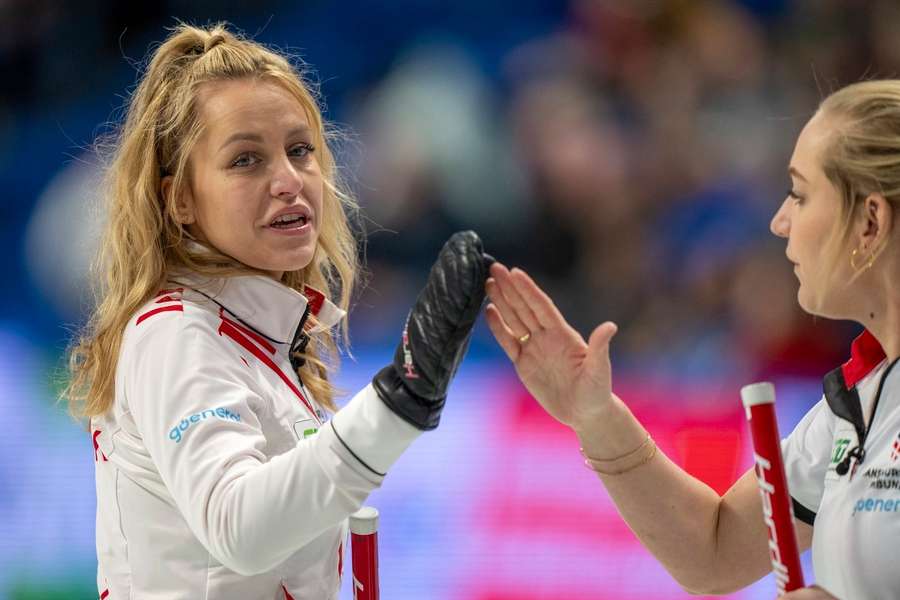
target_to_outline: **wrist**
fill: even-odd
[[[657,452],[657,447],[648,433],[643,442],[635,448],[621,455],[607,458],[597,458],[590,455],[581,448],[585,466],[601,475],[621,475],[626,473],[646,464],[653,459]]]
[[[571,425],[586,456],[602,460],[612,459],[625,455],[641,445],[647,438],[648,432],[634,416],[623,401],[613,394],[599,404],[588,414],[583,415]]]
[[[427,400],[418,396],[404,384],[402,376],[397,372],[397,368],[392,364],[379,371],[372,380],[372,384],[377,394],[384,404],[398,416],[421,431],[434,430],[438,425],[445,398],[434,400]]]
[[[609,428],[618,411],[624,408],[624,404],[616,395],[612,393],[594,403],[588,411],[582,411],[574,415],[570,427],[576,434],[580,440],[601,434]]]

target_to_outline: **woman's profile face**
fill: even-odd
[[[245,264],[268,272],[278,280],[285,271],[298,270],[309,265],[313,257],[321,227],[323,195],[323,179],[313,145],[314,138],[304,109],[292,95],[275,83],[248,78],[204,83],[198,97],[198,110],[204,129],[189,157],[189,184],[183,199],[185,220],[192,235]]]
[[[787,239],[786,256],[794,265],[794,271],[799,281],[798,302],[806,312],[828,317],[842,316],[842,304],[848,300],[843,290],[851,276],[843,260],[832,265],[832,255],[825,252],[841,216],[841,195],[827,177],[822,167],[821,157],[829,142],[830,129],[828,118],[820,113],[813,117],[799,135],[789,166],[791,189],[769,225],[775,235]]]

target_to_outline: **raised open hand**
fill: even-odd
[[[487,321],[493,334],[513,363],[522,382],[548,413],[562,423],[577,429],[579,425],[600,417],[600,413],[611,398],[611,370],[609,358],[609,343],[618,328],[611,322],[604,322],[593,331],[588,342],[568,324],[547,294],[522,270],[515,268],[511,270],[496,262],[491,268],[486,287],[491,304],[487,308]]]

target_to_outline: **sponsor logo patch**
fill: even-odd
[[[312,419],[302,419],[295,422],[293,426],[294,433],[298,440],[303,440],[313,435],[318,431],[318,427],[316,421]]]
[[[235,413],[224,407],[217,407],[204,410],[184,417],[170,431],[168,437],[177,444],[183,439],[183,435],[196,423],[204,421],[208,418],[215,418],[221,420],[228,421],[241,422],[241,414]]]
[[[850,438],[838,438],[835,442],[831,460],[831,465],[835,465],[841,462],[845,455],[850,442]]]
[[[869,488],[878,490],[893,489],[900,490],[900,468],[894,467],[870,467],[863,470],[863,476],[868,483]]]
[[[409,343],[409,320],[411,313],[407,317],[402,333],[402,350],[404,366],[404,373],[407,379],[416,379],[420,376],[416,372],[415,366]]]
[[[851,516],[855,516],[859,513],[895,513],[900,511],[900,498],[888,499],[876,498],[859,498],[855,504]]]

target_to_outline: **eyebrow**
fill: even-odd
[[[793,166],[789,168],[789,174],[796,177],[801,180],[805,182],[808,180]]]
[[[248,141],[262,143],[264,140],[263,136],[254,132],[236,132],[227,138],[224,143],[220,146],[220,150],[238,141]],[[304,124],[291,129],[287,132],[286,137],[293,137],[311,133],[310,132],[310,128]]]

